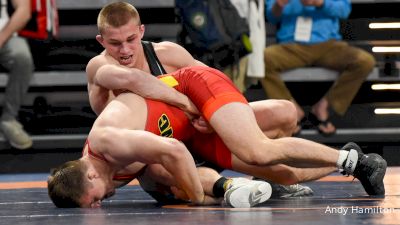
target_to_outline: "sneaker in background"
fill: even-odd
[[[0,122],[0,128],[5,137],[9,142],[12,147],[23,150],[23,149],[27,149],[31,147],[32,145],[32,140],[28,134],[25,131],[20,123],[14,119],[12,120],[4,120]]]

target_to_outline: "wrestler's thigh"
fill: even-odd
[[[248,150],[252,150],[259,149],[263,141],[267,138],[258,125],[252,108],[248,104],[233,102],[224,105],[214,112],[210,120],[211,125],[228,148],[233,153],[241,158],[246,156],[249,152]]]

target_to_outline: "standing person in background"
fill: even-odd
[[[269,98],[288,99],[295,103],[298,111],[298,122],[305,118],[304,110],[297,103],[284,83],[279,74],[292,69],[309,66],[314,66],[327,68],[340,72],[339,77],[324,96],[315,104],[311,108],[308,118],[316,127],[321,134],[328,135],[335,133],[336,129],[330,120],[329,108],[340,115],[344,115],[362,84],[375,65],[374,57],[364,50],[354,47],[343,41],[339,31],[340,25],[338,20],[348,18],[351,11],[351,0],[266,0],[266,13],[268,21],[274,24],[280,24],[277,33],[277,44],[267,47],[264,52],[266,68],[266,74],[262,82],[264,89]]]
[[[19,37],[16,33],[24,27],[31,17],[31,0],[1,0],[0,29],[0,63],[8,72],[8,82],[6,87],[2,115],[0,121],[0,128],[5,137],[14,148],[21,149],[26,149],[32,147],[32,141],[30,137],[23,128],[23,127],[16,119],[24,96],[27,92],[34,69],[33,59],[26,39]],[[7,3],[12,5],[14,9],[12,14],[8,16],[7,7]]]

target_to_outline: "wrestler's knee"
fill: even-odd
[[[284,175],[286,176],[281,176],[278,178],[279,180],[275,182],[283,185],[289,185],[301,183],[300,179],[292,173],[288,173],[286,174]]]
[[[296,175],[298,175],[294,170],[290,169],[285,171],[282,173],[279,172],[276,174],[271,178],[269,180],[275,183],[281,184],[284,185],[290,185],[300,183],[303,181]]]
[[[164,205],[169,204],[182,204],[183,202],[175,197],[171,190],[169,186],[165,185],[155,181],[152,177],[144,174],[138,177],[139,183],[143,190],[145,191],[152,197],[156,200],[158,204]]]
[[[148,178],[155,182],[161,183],[168,186],[176,185],[174,177],[161,165],[159,164],[148,164],[145,171],[138,179],[144,179],[145,182],[147,179]]]
[[[291,136],[294,132],[296,128],[297,124],[297,114],[295,105],[290,101],[286,100],[276,100],[279,105],[280,108],[279,113],[279,117],[276,118],[279,120],[280,128],[280,137],[289,136]]]

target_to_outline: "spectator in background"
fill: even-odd
[[[0,121],[0,128],[5,137],[10,143],[14,147],[18,149],[26,149],[32,147],[32,140],[23,128],[23,126],[16,120],[23,98],[27,91],[34,69],[33,59],[27,42],[24,38],[17,36],[16,32],[22,29],[27,23],[31,17],[31,0],[1,0],[0,29],[0,64],[9,72],[8,82],[6,87],[2,115]],[[7,7],[7,3],[11,4],[14,9],[12,14],[8,16]]]
[[[312,66],[323,67],[338,71],[340,74],[337,80],[324,96],[315,104],[311,108],[308,118],[316,127],[321,134],[326,135],[333,134],[336,130],[329,117],[330,108],[339,115],[344,115],[363,82],[375,65],[374,57],[364,50],[350,46],[342,40],[339,30],[340,26],[339,20],[348,18],[351,11],[351,0],[266,0],[266,13],[268,21],[274,24],[280,24],[277,33],[277,44],[267,47],[264,53],[266,68],[266,74],[262,82],[264,89],[269,98],[286,99],[293,101],[298,109],[298,122],[305,118],[304,110],[299,106],[282,80],[279,74],[285,71],[301,67]]]
[[[230,0],[237,10],[240,16],[246,18],[249,26],[249,36],[252,47],[252,52],[240,59],[239,66],[235,65],[231,65],[224,69],[223,72],[230,77],[230,78],[241,92],[245,92],[248,86],[257,82],[258,79],[265,76],[264,51],[266,43],[265,17],[264,6],[264,0]]]

